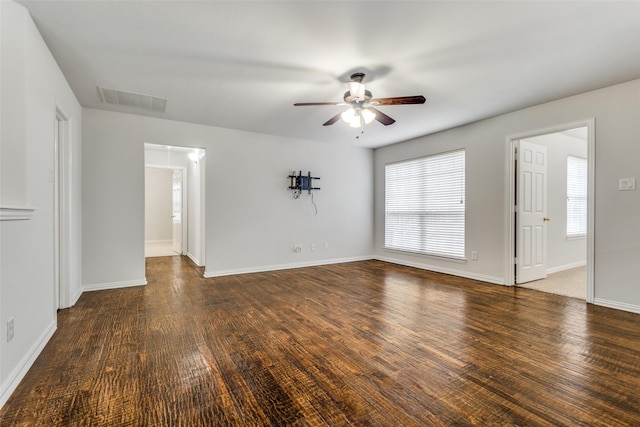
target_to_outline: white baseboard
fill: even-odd
[[[2,383],[0,386],[0,408],[3,407],[33,364],[53,335],[58,327],[54,319],[47,327],[18,364]]]
[[[585,266],[586,266],[586,260],[585,260],[577,262],[568,264],[547,269],[547,274],[551,274],[580,267]]]
[[[495,284],[504,285],[504,279],[501,277],[497,277],[471,273],[454,269],[448,269],[437,266],[414,263],[409,262],[392,258],[376,256],[363,256],[357,257],[343,258],[287,264],[272,265],[250,268],[215,271],[205,271],[203,277],[208,278],[225,276],[239,274],[244,274],[271,271],[307,267],[369,260],[373,259],[435,272],[453,275]]]
[[[371,256],[363,256],[361,257],[356,257],[340,258],[316,261],[312,261],[300,263],[282,264],[238,269],[214,271],[205,271],[203,277],[208,278],[226,276],[240,274],[245,274],[263,272],[290,269],[326,265],[369,260],[374,258]]]
[[[374,259],[382,261],[407,266],[430,271],[457,276],[480,281],[501,285],[505,284],[504,278],[479,274],[438,266],[418,263],[382,256],[376,256]]]
[[[84,285],[82,287],[83,291],[92,291],[113,289],[138,286],[147,285],[146,277],[142,279],[127,281],[96,284]]]
[[[83,292],[81,288],[76,294],[72,296],[70,303],[70,306],[74,306],[76,304]]]
[[[594,304],[610,308],[629,312],[638,313],[640,314],[640,306],[624,303],[604,299],[598,298],[594,298]]]
[[[203,266],[198,259],[189,252],[187,252],[186,255],[196,266],[201,267]]]

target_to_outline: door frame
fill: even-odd
[[[54,127],[54,156],[51,176],[51,180],[54,187],[53,192],[54,248],[54,312],[59,309],[66,308],[72,305],[70,299],[71,273],[71,171],[70,120],[67,115],[56,104],[55,108]]]
[[[144,161],[142,165],[144,174],[144,167],[153,167],[169,169],[181,168],[183,172],[183,254],[190,258],[195,264],[206,269],[206,255],[207,251],[206,228],[206,167],[202,167],[205,163],[207,148],[201,147],[160,144],[153,142],[144,142]],[[168,155],[166,160],[155,157],[153,159],[148,155],[155,151],[163,152],[170,147],[189,153],[199,149],[201,155],[197,161],[190,159],[187,161],[194,161],[200,170],[198,177],[201,181],[199,185],[201,193],[200,204],[200,208],[190,213],[189,208],[189,194],[194,184],[189,177],[189,168],[181,166],[172,166]],[[198,217],[199,221],[201,239],[200,246],[200,255],[199,259],[194,258],[189,249],[190,240],[189,237],[191,222],[189,218],[192,215]]]
[[[182,235],[182,250],[180,255],[185,255],[185,248],[188,243],[188,230],[186,221],[184,221],[184,216],[188,214],[188,203],[187,196],[184,190],[189,186],[187,168],[179,166],[164,165],[144,162],[144,168],[154,168],[174,171],[175,170],[180,170],[182,174],[181,209],[182,210],[181,214],[183,218],[181,229]],[[146,181],[145,183],[145,198],[146,196]]]
[[[172,173],[172,185],[173,183],[173,175],[176,171],[180,171],[180,214],[181,218],[180,229],[180,255],[186,255],[185,247],[188,246],[188,236],[187,221],[184,220],[185,212],[188,216],[188,191],[185,195],[185,190],[188,184],[187,182],[188,176],[187,169],[182,167],[171,167]],[[174,252],[175,250],[175,236],[172,236],[172,245],[174,245]],[[185,240],[187,240],[187,244],[185,244]],[[172,232],[174,229],[172,225]]]
[[[587,141],[587,150],[588,154],[587,165],[588,182],[587,203],[587,291],[586,302],[593,303],[595,291],[594,278],[594,244],[595,226],[594,222],[595,202],[595,118],[591,118],[562,124],[547,128],[535,130],[507,136],[505,147],[506,151],[505,186],[505,201],[504,234],[506,250],[504,256],[504,285],[509,286],[515,285],[515,270],[514,266],[515,248],[515,171],[515,141],[553,133],[556,133],[579,127],[587,127],[588,136]]]

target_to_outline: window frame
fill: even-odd
[[[568,154],[566,163],[567,167],[566,210],[566,236],[567,240],[581,239],[586,238],[588,227],[587,223],[588,219],[588,160],[584,157]],[[580,183],[582,191],[580,194],[571,191],[576,189],[575,179],[571,180],[571,164],[572,159],[579,162],[573,164],[579,168],[576,172],[583,175],[584,182]],[[572,206],[570,198],[579,198],[578,203],[581,205],[576,208],[574,203]],[[582,209],[579,215],[572,213],[576,209]],[[573,226],[576,222],[580,224],[576,227]],[[571,231],[576,229],[579,231]]]
[[[384,249],[445,259],[451,261],[466,262],[466,150],[463,148],[449,151],[436,153],[425,156],[385,164],[384,173],[385,192],[384,209]],[[398,209],[398,203],[406,203],[404,211]],[[394,227],[389,221],[392,216],[396,218]],[[452,227],[443,234],[443,226]],[[408,190],[398,189],[405,183]],[[404,226],[397,224],[403,221],[407,222]],[[400,177],[390,174],[406,174]]]

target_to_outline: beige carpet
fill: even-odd
[[[145,257],[173,256],[179,254],[173,251],[173,245],[172,241],[156,241],[152,242],[145,242]]]
[[[551,274],[545,279],[534,281],[519,285],[520,287],[538,290],[545,292],[567,296],[586,300],[587,276],[586,266],[580,267]]]

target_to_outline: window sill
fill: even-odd
[[[449,262],[459,264],[466,264],[468,259],[464,258],[450,257],[441,255],[431,254],[412,251],[396,249],[392,248],[385,247],[382,249],[386,252],[390,252],[394,253],[399,254],[413,255],[431,259]]]
[[[586,240],[587,236],[588,235],[584,234],[582,235],[578,235],[566,236],[566,240],[569,241],[582,240]]]

